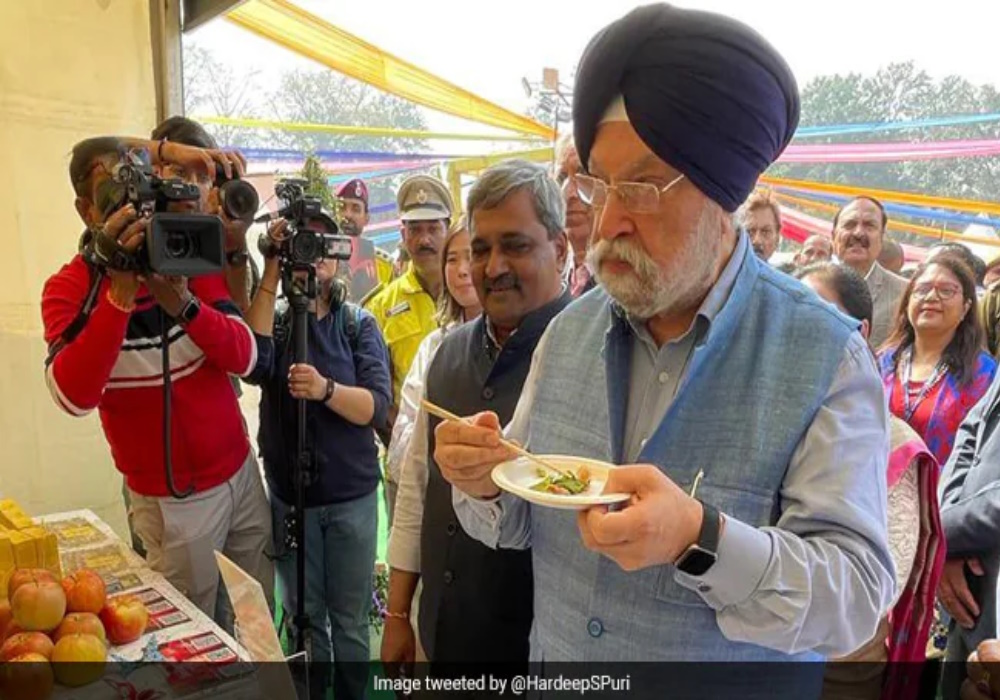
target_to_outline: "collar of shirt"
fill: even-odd
[[[690,327],[676,342],[686,338],[694,329],[697,334],[697,339],[700,343],[707,335],[712,323],[727,301],[743,264],[749,248],[749,239],[745,233],[741,233],[731,257],[717,280],[703,301]],[[649,331],[645,322],[626,314],[627,321],[634,334],[647,345],[652,344],[655,353],[656,344]]]
[[[564,284],[559,296],[535,310],[525,315],[521,322],[508,338],[508,343],[519,331],[533,335],[537,329],[539,336],[554,316],[573,300]],[[495,354],[499,352],[503,346],[498,342],[494,325],[491,318],[484,313],[481,317],[484,322],[484,335],[487,341],[488,348]]]
[[[865,281],[869,281],[869,280],[875,271],[879,266],[878,261],[874,261],[868,271],[864,276]]]

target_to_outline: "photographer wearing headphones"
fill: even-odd
[[[74,147],[69,172],[76,195],[76,209],[88,228],[80,253],[45,283],[41,306],[46,340],[50,348],[45,377],[54,401],[70,415],[83,416],[97,407],[113,458],[129,489],[133,524],[145,547],[149,566],[164,576],[207,615],[226,618],[215,608],[220,579],[213,551],[219,550],[260,581],[269,599],[273,592],[273,566],[264,552],[271,549],[271,525],[266,496],[229,375],[248,375],[256,363],[256,341],[231,300],[222,276],[166,277],[130,263],[154,228],[130,200],[132,192],[117,179],[124,163],[139,162],[136,149],[148,151],[152,174],[198,190],[186,201],[171,201],[164,209],[185,216],[201,209],[201,200],[210,195],[217,166],[229,177],[243,169],[239,154],[205,150],[174,143],[106,137],[84,140]],[[167,396],[173,405],[169,442],[164,441]],[[116,251],[112,259],[93,254],[95,250]],[[168,339],[169,359],[163,351],[164,339]]]
[[[312,469],[305,500],[305,612],[308,617],[314,653],[309,679],[314,697],[326,697],[332,648],[335,697],[339,700],[364,697],[370,660],[368,614],[372,604],[372,580],[377,544],[377,487],[380,473],[373,425],[383,424],[392,397],[388,353],[373,315],[346,301],[346,286],[336,278],[337,260],[326,258],[295,268],[291,273],[300,284],[309,267],[315,267],[316,298],[308,316],[308,364],[294,364],[292,313],[287,309],[275,313],[282,264],[291,265],[279,252],[282,243],[308,229],[323,234],[337,231],[333,222],[320,215],[294,228],[280,218],[269,228],[270,245],[261,246],[265,259],[261,284],[246,318],[257,337],[259,362],[247,381],[262,386],[259,443],[271,497],[277,573],[282,585],[284,620],[290,620],[296,609],[296,552],[286,548],[286,517],[295,501],[295,461],[297,457],[297,399],[307,399],[307,442]]]

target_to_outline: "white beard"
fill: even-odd
[[[705,295],[713,283],[713,273],[721,244],[718,226],[714,223],[711,208],[706,204],[693,232],[687,235],[688,243],[680,248],[680,254],[663,266],[658,265],[635,240],[620,237],[609,241],[602,239],[592,243],[588,252],[587,261],[601,285],[631,316],[639,320],[646,320],[664,314],[688,309]],[[608,260],[625,262],[632,268],[631,272],[620,274],[603,273],[601,263]]]

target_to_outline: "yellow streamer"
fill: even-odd
[[[540,137],[529,136],[466,134],[377,127],[367,127],[268,120],[245,118],[233,118],[217,116],[202,116],[193,118],[205,123],[240,127],[312,132],[367,136],[451,140],[522,142],[541,141]]]
[[[461,197],[461,175],[478,173],[495,164],[510,159],[520,159],[535,162],[549,162],[554,158],[553,147],[495,154],[487,156],[478,156],[456,159],[447,163],[447,181],[454,201],[464,210],[464,204]]]
[[[905,224],[890,220],[887,227],[891,230],[942,240],[947,239],[956,240],[967,243],[974,243],[996,247],[1000,247],[1000,240],[989,238],[967,236],[957,233],[941,229],[936,229],[915,224]],[[773,191],[773,195],[781,201],[819,209],[823,211],[836,212],[840,207],[832,204],[818,202]]]
[[[928,207],[942,208],[977,214],[981,213],[1000,214],[1000,203],[971,200],[965,200],[930,196],[911,193],[823,183],[810,181],[792,180],[769,177],[762,177],[760,181],[773,187],[781,187],[796,188],[816,192],[846,196],[866,195],[882,200]]]
[[[225,16],[233,23],[333,69],[394,95],[443,112],[485,124],[552,140],[554,135],[553,129],[532,119],[501,107],[390,54],[363,40],[305,11],[286,0],[251,0],[238,6]]]

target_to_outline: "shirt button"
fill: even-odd
[[[597,618],[591,618],[587,624],[587,628],[588,632],[593,638],[597,638],[601,636],[603,632],[603,623]]]
[[[702,593],[707,593],[711,592],[712,588],[710,585],[706,584],[700,584],[698,587],[698,591]]]
[[[447,525],[446,531],[449,536],[454,536],[457,530],[456,524],[452,522]]]
[[[482,394],[482,398],[488,401],[494,399],[495,392],[493,388],[488,386],[483,389]]]
[[[669,379],[669,372],[663,371],[658,375],[658,380],[660,384],[666,384]]]
[[[443,575],[443,580],[445,584],[451,584],[454,579],[453,571],[449,570],[446,570]]]

